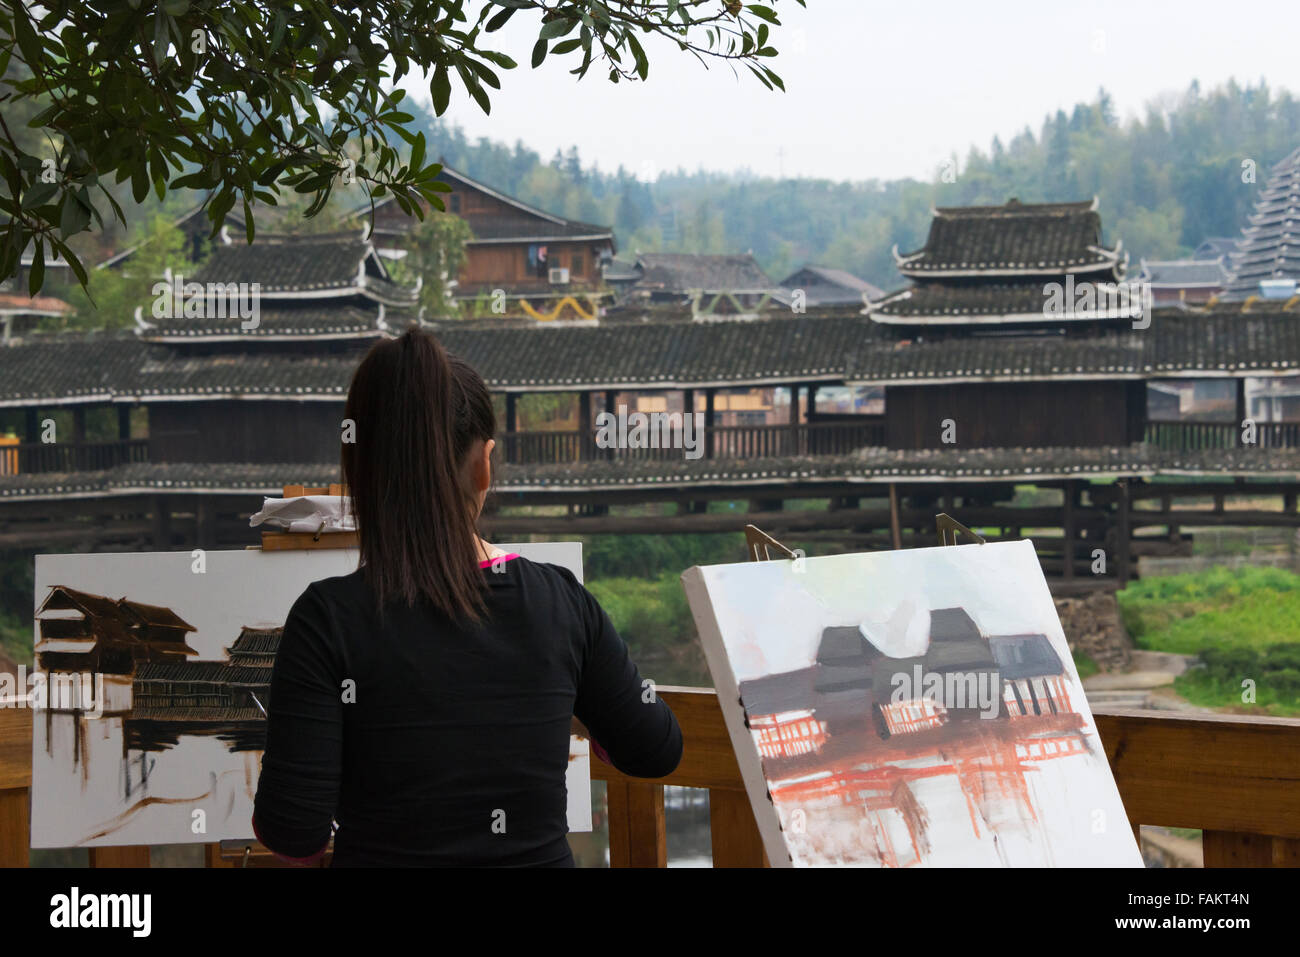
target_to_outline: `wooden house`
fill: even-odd
[[[452,188],[441,196],[448,213],[461,217],[474,235],[467,244],[465,261],[454,290],[457,301],[469,303],[502,295],[507,306],[506,315],[525,315],[537,319],[592,319],[609,294],[602,280],[602,266],[613,258],[617,246],[612,228],[572,220],[531,206],[444,164],[439,180]],[[407,248],[406,236],[420,221],[403,213],[391,196],[374,203],[373,241],[381,256],[403,256]],[[370,205],[353,214],[353,221],[370,224]]]

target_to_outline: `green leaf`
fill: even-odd
[[[54,183],[36,182],[23,195],[21,209],[30,210],[45,204],[58,192],[58,185]]]
[[[532,52],[531,65],[534,69],[540,66],[547,54],[548,45],[546,39],[539,39],[535,45]]]
[[[419,132],[416,137],[416,140],[412,148],[409,164],[410,168],[414,170],[420,169],[423,164],[426,147],[425,137],[423,132]]]
[[[29,276],[28,288],[30,296],[36,296],[43,284],[45,267],[44,260],[44,247],[42,242],[38,237],[34,244],[34,257]]]
[[[489,19],[485,27],[485,32],[491,33],[497,31],[506,24],[515,12],[515,8],[507,7]]]
[[[635,59],[637,72],[643,81],[648,77],[648,60],[639,42],[633,33],[629,30],[626,34],[627,41]]]
[[[567,35],[578,25],[579,19],[557,18],[544,23],[539,33],[539,38],[546,40],[553,39]]]
[[[91,217],[89,209],[83,206],[72,193],[65,193],[62,205],[60,220],[60,231],[62,239],[66,239],[81,232],[89,225]]]
[[[441,116],[448,107],[452,90],[448,72],[445,65],[440,63],[434,73],[431,83],[430,90],[436,115]]]

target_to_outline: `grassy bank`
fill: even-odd
[[[1126,627],[1140,649],[1199,655],[1203,664],[1175,680],[1175,691],[1195,705],[1300,716],[1300,575],[1283,569],[1246,567],[1238,569],[1214,568],[1203,572],[1147,579],[1134,583],[1117,595]]]

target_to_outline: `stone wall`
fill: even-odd
[[[1064,632],[1072,651],[1083,653],[1093,659],[1103,671],[1118,671],[1129,667],[1133,644],[1123,624],[1115,594],[1108,591],[1099,591],[1084,597],[1059,597],[1054,599]]]

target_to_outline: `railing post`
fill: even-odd
[[[508,391],[505,396],[505,430],[507,438],[506,446],[506,463],[515,463],[518,450],[514,447],[517,441],[516,435],[517,431],[517,394]]]
[[[711,788],[709,793],[710,823],[712,846],[712,863],[715,868],[732,867],[766,867],[767,862],[752,808],[746,792]]]
[[[666,829],[663,785],[652,782],[621,778],[607,781],[607,794],[610,867],[651,867],[662,868],[667,866]]]

